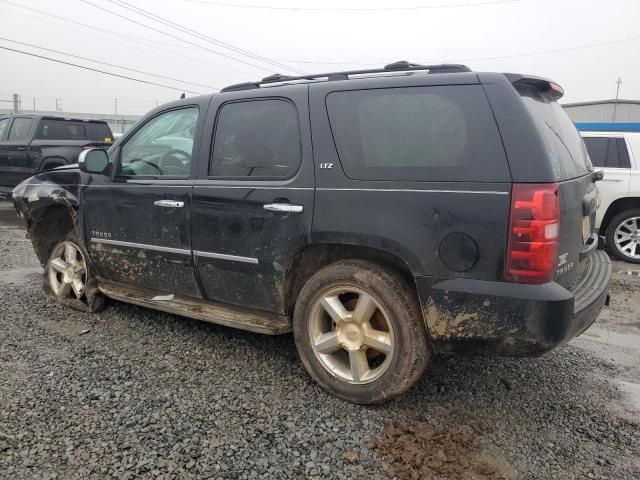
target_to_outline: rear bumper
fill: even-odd
[[[608,303],[611,266],[608,256],[603,251],[595,251],[587,258],[584,271],[576,285],[570,291],[555,282],[539,285],[530,285],[457,278],[432,284],[427,277],[416,277],[421,298],[429,300],[424,303],[425,318],[434,347],[440,353],[489,354],[511,356],[530,356],[543,353],[574,338],[586,330],[597,318],[603,306]]]

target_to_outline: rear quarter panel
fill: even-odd
[[[325,103],[326,95],[335,90],[363,88],[357,79],[344,82],[327,82],[310,86],[311,119],[317,191],[312,232],[312,243],[337,243],[368,246],[394,254],[407,264],[414,276],[427,276],[433,278],[463,277],[494,280],[502,278],[510,200],[510,182],[485,183],[461,182],[371,181],[350,179],[344,174],[332,135]],[[455,271],[445,265],[440,257],[440,246],[451,233],[461,233],[470,237],[477,247],[478,255],[472,266],[464,271]],[[404,79],[402,86],[424,86],[442,84],[442,76],[424,76],[420,78]],[[473,84],[478,82],[474,74],[449,76],[446,83]],[[383,81],[376,82],[376,87],[398,86],[398,80],[390,79],[386,85]],[[322,164],[331,164],[334,168],[320,168]]]

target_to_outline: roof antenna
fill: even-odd
[[[186,94],[184,92],[180,95],[180,99],[184,99],[186,98]]]

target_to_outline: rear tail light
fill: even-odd
[[[538,284],[549,282],[554,274],[559,241],[560,211],[558,195],[558,186],[554,184],[513,184],[512,191],[505,273],[505,280],[521,283]]]

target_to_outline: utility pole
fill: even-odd
[[[21,103],[19,94],[14,93],[13,96],[13,109],[15,114],[20,113],[21,107]]]
[[[118,100],[119,99],[115,98],[115,115],[118,115]]]
[[[35,113],[36,109],[36,99],[34,96],[33,101],[33,110]]]
[[[619,97],[620,86],[622,82],[621,78],[619,77],[616,83],[617,83],[616,98],[615,97],[614,108],[612,118],[612,123],[615,123],[617,108]]]
[[[60,98],[56,98],[55,101],[55,106],[56,112],[62,112],[62,99]]]

